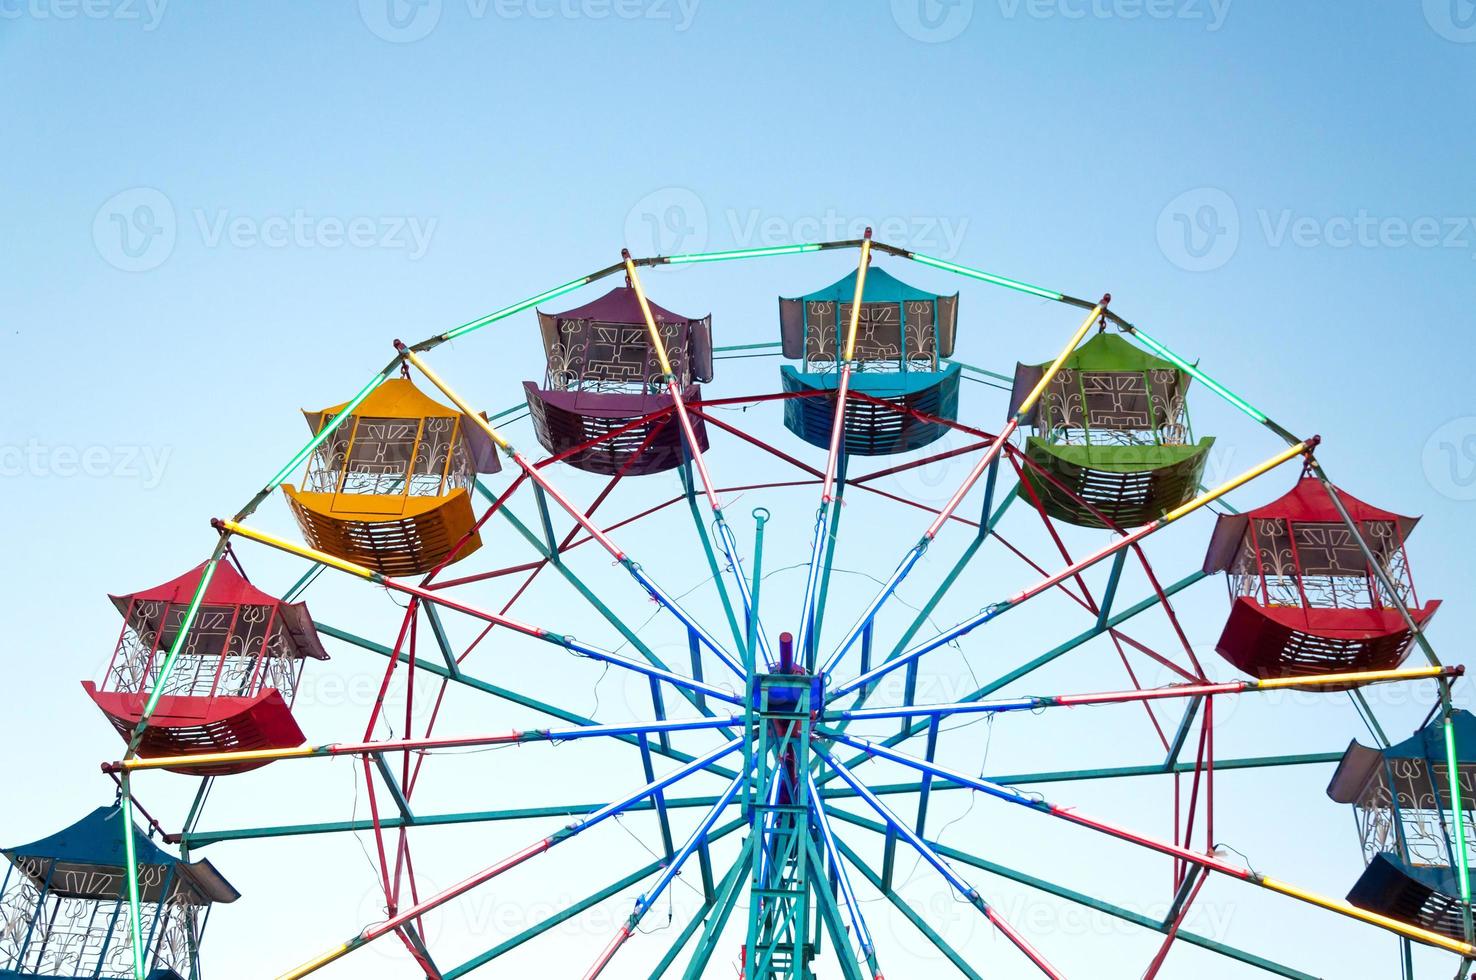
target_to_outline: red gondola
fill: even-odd
[[[138,747],[139,756],[150,757],[293,747],[305,739],[291,712],[305,658],[328,659],[304,604],[281,601],[249,584],[228,561],[216,565],[200,607]],[[83,682],[83,687],[126,741],[139,722],[205,568],[203,564],[166,584],[132,594],[110,597],[125,622],[103,683]],[[243,772],[266,763],[250,762],[180,770],[202,775]]]
[[[1242,514],[1220,516],[1203,566],[1206,572],[1228,571],[1232,610],[1216,649],[1239,670],[1261,678],[1396,668],[1405,659],[1414,635],[1374,572],[1321,482],[1305,474],[1290,494]],[[1340,500],[1421,628],[1439,607],[1438,599],[1420,605],[1408,567],[1404,541],[1419,519],[1378,509],[1338,490]]]

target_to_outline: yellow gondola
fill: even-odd
[[[301,490],[287,483],[282,487],[306,540],[317,549],[389,575],[424,574],[452,556],[458,561],[480,548],[470,496],[476,474],[496,472],[500,468],[495,447],[483,430],[460,413],[424,395],[407,377],[383,381],[312,453]],[[346,403],[318,411],[303,411],[314,435],[346,409]]]

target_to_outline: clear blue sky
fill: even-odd
[[[862,4],[685,0],[364,0],[187,4],[178,0],[0,0],[1,321],[7,365],[0,463],[9,670],[0,692],[6,783],[0,794],[0,843],[36,839],[111,797],[95,765],[120,747],[78,686],[105,665],[118,624],[104,597],[171,578],[210,549],[209,517],[233,512],[303,441],[299,409],[342,401],[391,356],[392,338],[421,339],[634,252],[716,249],[853,235],[868,223],[886,240],[1114,305],[1300,433],[1322,433],[1329,472],[1360,497],[1426,517],[1410,549],[1422,594],[1447,600],[1430,636],[1449,661],[1466,659],[1476,493],[1476,398],[1470,386],[1475,303],[1476,13],[1470,0],[1303,2],[1209,0],[875,0]],[[216,979],[263,976],[340,941],[377,915],[365,852],[342,835],[206,849],[246,896],[214,919],[205,964]],[[1220,837],[1262,870],[1341,896],[1362,868],[1350,815],[1324,798],[1326,767],[1224,777]],[[949,842],[1150,914],[1168,900],[1168,867],[1122,848],[956,797],[933,818]],[[1231,883],[1213,885],[1190,928],[1324,976],[1391,976],[1393,940]],[[636,818],[508,883],[441,921],[441,941],[468,956],[647,860],[653,824]],[[950,763],[995,774],[1147,762],[1156,750],[1142,714],[1116,708],[1050,721],[1026,718],[960,737]],[[432,812],[600,799],[637,783],[631,755],[573,746],[465,761],[472,774],[430,785]],[[845,274],[848,258],[832,255],[651,274],[652,295],[682,312],[713,312],[719,344],[774,340],[774,295],[804,292]],[[978,871],[976,879],[1072,976],[1140,976],[1156,937],[1098,917],[1079,918]],[[279,766],[220,786],[205,825],[225,828],[364,815],[352,768],[335,762],[314,777]],[[998,370],[1048,357],[1074,324],[1072,311],[965,284],[959,358]],[[1224,756],[1339,749],[1363,731],[1343,698],[1243,704],[1220,720]],[[513,405],[542,367],[530,313],[436,352],[437,362],[488,409]],[[508,643],[486,676],[614,721],[650,706],[586,664],[550,664],[547,650]],[[298,712],[314,742],[358,737],[382,661],[338,644]],[[928,676],[948,688],[1008,668],[1081,628],[1046,618],[1003,623]],[[422,835],[425,877],[441,886],[559,824],[544,822]],[[906,894],[997,977],[1032,975],[922,868]],[[630,906],[621,898],[495,969],[581,971]],[[1170,835],[1167,784],[1045,786],[1051,797]],[[846,569],[884,576],[916,532],[915,519],[879,508],[847,525]],[[1196,427],[1221,439],[1211,466],[1225,477],[1276,451],[1276,441],[1197,391]],[[326,582],[308,594],[315,616],[389,642],[396,616],[388,597]],[[1016,693],[1088,692],[1125,683],[1109,644],[1053,668]],[[921,940],[865,892],[889,976],[942,976]],[[804,560],[813,501],[806,493],[771,506],[770,568]],[[1181,612],[1212,676],[1233,675],[1211,652],[1226,608],[1219,582],[1186,593]],[[1029,582],[1028,570],[1002,556],[938,613],[945,625]],[[686,523],[633,538],[672,581],[703,579]],[[1153,547],[1162,574],[1176,578],[1197,567],[1210,525],[1200,519]],[[465,732],[534,724],[537,716],[466,696],[445,723]],[[599,639],[603,631],[551,584],[527,602],[528,617]],[[713,390],[727,395],[773,389],[774,360],[725,362]],[[1205,953],[1176,948],[1164,977],[1237,978],[1254,972]],[[188,803],[188,781],[163,775],[142,783],[141,796],[174,826]],[[1426,690],[1377,696],[1390,731],[1409,732],[1430,705]],[[409,976],[404,959],[365,951],[329,977]],[[1005,415],[1003,393],[970,386],[963,415],[988,428]],[[582,565],[638,622],[648,612],[593,554]],[[613,975],[636,976],[665,949],[661,936],[636,938]],[[253,549],[247,561],[266,586],[285,589],[295,568]],[[626,494],[623,514],[673,492],[669,474]],[[945,467],[900,489],[927,500],[962,472]],[[938,274],[890,263],[889,270],[932,289],[959,288]],[[846,622],[871,586],[856,577],[832,615]],[[1274,496],[1289,472],[1238,495],[1242,506]],[[263,525],[294,534],[277,500],[262,509]],[[731,478],[744,455],[728,443],[712,463]],[[783,440],[774,419],[755,410],[744,424]],[[800,579],[785,571],[770,601],[786,603]],[[1143,638],[1172,646],[1159,620]]]

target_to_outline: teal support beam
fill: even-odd
[[[646,661],[661,670],[670,670],[656,653],[577,575],[564,563],[554,561],[555,551],[549,549],[530,528],[515,515],[505,504],[497,510],[552,566],[599,614],[608,623],[615,628],[628,643],[637,650]],[[710,717],[713,713],[699,694],[680,688],[680,693],[704,715]],[[497,499],[477,480],[476,488],[489,502]],[[727,729],[722,729],[723,736],[731,739],[735,734]]]
[[[858,854],[843,840],[837,837],[837,844],[845,858],[906,917],[933,946],[938,949],[959,972],[970,980],[984,980],[946,940],[914,909],[892,890],[884,886],[881,876],[860,858]]]
[[[1016,497],[1017,493],[1011,492],[997,514],[993,514],[993,505],[997,484],[998,469],[1000,460],[997,456],[990,464],[986,474],[984,496],[981,511],[980,526],[976,535],[977,538],[986,538]]]
[[[576,725],[598,725],[595,720],[557,707],[548,703],[474,677],[463,672],[453,676],[445,667],[417,658],[413,663],[414,667],[463,685]],[[319,633],[388,657],[398,657],[401,663],[411,664],[411,658],[403,652],[397,654],[392,648],[320,622],[314,624]],[[668,748],[658,751],[680,762],[692,762],[697,757]],[[708,771],[734,779],[737,772],[720,766],[713,766]],[[615,736],[619,740],[635,746],[636,737],[632,736]]]
[[[658,791],[652,795],[652,802],[657,813],[664,853],[668,861],[674,855],[674,843],[664,789]],[[640,753],[644,777],[647,785],[657,781],[648,736],[642,733],[639,737]]]
[[[1033,888],[1059,898],[1162,934],[1169,928],[1159,920],[971,854],[930,840],[929,845],[942,856]],[[1197,934],[1181,930],[1177,934],[1178,940],[1291,980],[1320,980],[1318,978],[1277,962]],[[835,818],[880,834],[885,834],[885,825],[841,810],[827,807],[827,811]]]
[[[438,610],[434,603],[421,603],[420,606],[424,611],[432,631],[433,637],[446,665],[449,675],[454,678],[460,676],[460,667],[453,647],[446,632]]]
[[[700,639],[696,631],[689,629],[688,634],[689,655],[693,679],[699,682],[704,682],[704,675],[700,643]],[[699,710],[705,711],[707,707],[706,696],[700,691],[695,693]]]
[[[844,449],[844,437],[842,436],[842,451],[837,464],[834,499],[825,505],[831,508],[830,520],[827,525],[827,538],[821,574],[818,602],[814,611],[814,628],[808,632],[809,649],[804,652],[805,662],[813,672],[818,659],[829,588],[837,545],[847,483],[847,475],[850,458]]]
[[[1179,757],[1192,729],[1193,723],[1204,698],[1195,697],[1190,699],[1186,706],[1178,728],[1168,750],[1163,766],[1164,771],[1171,771],[1179,761]]]
[[[648,685],[651,698],[653,713],[658,721],[664,721],[668,718],[665,707],[662,687],[653,677]],[[669,733],[662,732],[658,740],[663,752],[669,753],[672,748]]]
[[[738,872],[729,883],[726,893],[721,896],[712,914],[708,915],[700,938],[683,976],[683,980],[699,980],[703,977],[742,890],[741,884],[747,879],[754,860],[755,836],[750,832],[736,867]]]
[[[663,867],[665,860],[657,860],[531,926],[505,941],[443,974],[443,980],[456,980],[572,918],[637,884]],[[744,824],[740,818],[714,830],[708,837],[709,843],[729,834]]]
[[[935,777],[930,773],[924,773],[920,781],[916,822],[913,830],[920,836],[924,836],[929,803]],[[883,881],[887,890],[892,888],[897,839],[894,829],[888,828],[884,853],[883,870]],[[925,750],[925,760],[930,763],[935,762],[939,736],[941,719],[934,716],[930,721]]]
[[[650,980],[660,980],[680,956],[682,951],[715,911],[731,897],[736,897],[737,884],[746,876],[748,848],[745,844],[738,858],[725,874],[714,893],[708,897],[700,911],[692,917],[673,942],[650,975]]]
[[[1007,386],[1003,390],[1012,390],[1014,382],[1014,377],[993,371],[949,357],[947,364],[956,364],[964,370],[973,372],[985,378],[1000,382]]]
[[[756,641],[756,633],[760,616],[760,603],[763,580],[763,558],[765,531],[765,526],[771,515],[767,508],[755,508],[752,513],[755,522],[754,553],[752,564],[752,579],[750,589],[752,597],[752,614],[747,620],[745,651],[753,651]],[[751,656],[745,656],[744,664],[747,674],[752,675],[755,669],[754,662]]]
[[[193,849],[225,841],[373,830],[373,820],[356,820],[188,832],[177,839]],[[596,811],[603,803],[579,803],[533,807],[439,814],[418,814],[414,826],[425,827],[531,819],[563,819]],[[1180,762],[1166,773],[1160,762],[1146,765],[1106,768],[1036,772],[988,777],[998,785],[1021,785],[1153,776],[1193,771],[1193,764]],[[1332,765],[1343,759],[1342,751],[1217,760],[1216,771],[1304,765]],[[877,796],[910,795],[921,792],[921,781],[877,785],[870,788]],[[709,807],[716,803],[717,796],[666,798],[665,805],[670,809]],[[822,796],[829,801],[855,798],[855,792],[845,787],[822,789]],[[932,781],[931,792],[961,789],[960,785],[941,778]],[[631,804],[626,813],[655,809],[650,799]],[[381,827],[396,828],[402,824],[397,817],[383,817]]]
[[[302,594],[319,576],[326,566],[316,563],[312,563],[309,568],[282,596],[282,602],[295,602]]]
[[[1099,623],[1041,655],[991,681],[959,700],[965,702],[980,700],[1072,651],[1094,638],[1111,630],[1144,611],[1160,604],[1159,594],[1155,593],[1120,613],[1112,616],[1103,623]],[[1207,577],[1208,573],[1201,570],[1193,573],[1162,589],[1162,598],[1167,598]],[[888,748],[909,740],[926,729],[927,722],[917,722],[901,733],[888,737],[882,744]],[[871,757],[865,754],[858,754],[845,764],[849,766],[863,763]],[[822,776],[822,783],[827,783],[838,777],[833,772]],[[836,728],[843,731],[848,726],[843,723]]]
[[[1109,574],[1109,578],[1100,603],[1097,621],[1098,628],[1105,628],[1111,613],[1123,570],[1129,550],[1124,549],[1117,552],[1114,556]]]
[[[820,919],[829,933],[835,950],[835,956],[845,980],[868,980],[861,971],[846,932],[835,896],[827,880],[817,873],[811,877],[811,886],[816,899]],[[810,839],[807,843],[809,865],[818,870],[824,867],[824,861],[816,848],[814,840]]]
[[[395,804],[400,813],[403,826],[413,826],[416,821],[408,800],[385,758],[383,753],[372,753],[371,757]]]
[[[541,484],[533,483],[533,489],[546,544],[546,549],[541,549],[549,562],[555,565],[562,565],[562,556],[559,551],[558,541],[554,532],[546,494]],[[507,513],[507,508],[504,504],[503,511]]]
[[[677,469],[683,488],[683,492],[708,566],[712,581],[718,593],[730,630],[744,663],[748,663],[751,655],[745,629],[741,628],[708,532],[698,500],[696,482],[691,471],[690,458]],[[684,453],[686,443],[683,439]]]

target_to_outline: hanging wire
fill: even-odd
[[[372,857],[363,839],[364,832],[356,829],[351,833],[371,870],[372,879],[378,882],[381,870]],[[357,822],[357,810],[359,803],[359,766],[355,764],[350,766],[352,772],[353,792],[350,819],[350,823]],[[387,904],[380,907],[387,917],[389,909]]]
[[[595,679],[591,685],[591,692],[593,699],[593,705],[586,716],[590,718],[597,718],[599,709],[601,704],[601,697],[600,686],[607,676],[611,665],[607,660],[603,665],[600,675]]]
[[[978,769],[977,778],[986,779],[987,762],[992,744],[994,722],[999,715],[991,712],[983,715],[981,719],[986,722],[987,728],[984,749]],[[934,835],[935,842],[941,844],[948,830],[972,814],[980,793],[972,792],[968,794],[969,800],[967,807],[958,815],[945,823]],[[914,859],[913,865],[904,881],[895,890],[905,887],[915,878],[923,862],[922,854],[917,854]],[[940,729],[940,734],[945,730]]]
[[[666,856],[654,850],[642,839],[624,823],[623,818],[624,814],[616,813],[614,817],[616,824],[649,855],[660,862],[666,860]],[[703,894],[697,887],[686,881],[679,874],[673,877],[673,882],[679,882],[699,896]],[[665,928],[661,928],[650,931],[655,932]]]

